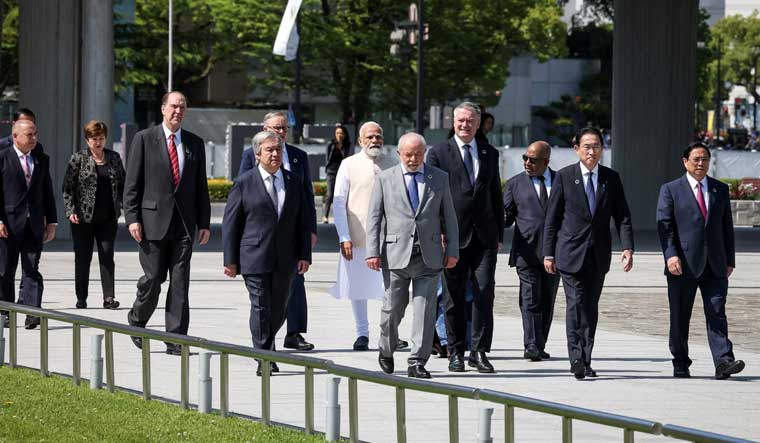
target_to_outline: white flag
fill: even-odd
[[[302,0],[289,0],[284,12],[275,42],[273,48],[273,54],[277,55],[284,56],[286,61],[291,61],[295,59],[298,48],[299,40],[297,29],[295,25],[297,16],[302,2]]]

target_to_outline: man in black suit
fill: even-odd
[[[124,193],[124,212],[130,234],[140,245],[139,257],[144,273],[137,283],[137,296],[128,316],[129,325],[145,327],[157,306],[161,285],[169,272],[170,284],[167,290],[165,324],[167,332],[186,334],[189,326],[189,313],[188,296],[193,238],[197,227],[200,245],[206,244],[210,236],[210,203],[207,184],[204,141],[196,135],[180,127],[187,106],[186,97],[175,90],[164,95],[161,107],[163,123],[136,133],[129,151]],[[179,345],[167,343],[166,354],[179,355],[182,349]],[[139,349],[142,345],[141,338],[133,336],[133,341]]]
[[[20,120],[27,120],[36,124],[36,116],[30,109],[21,107],[17,109],[13,114],[12,120],[14,124]],[[13,146],[13,139],[12,135],[0,138],[0,151],[14,147]],[[40,153],[44,153],[44,149],[41,143],[37,142],[32,150],[32,154]]]
[[[316,215],[312,182],[308,156],[306,152],[292,145],[286,143],[289,126],[287,114],[280,111],[266,114],[264,120],[264,130],[275,133],[281,138],[283,146],[282,153],[282,168],[295,174],[300,180],[304,191],[307,208],[307,222],[309,229],[312,247],[316,244],[317,236]],[[302,334],[306,333],[308,318],[304,274],[296,274],[292,284],[287,311],[287,332],[283,347],[299,350],[310,350],[314,348],[313,344],[306,341]],[[244,151],[239,171],[239,175],[255,167],[256,159],[253,149],[248,149]]]
[[[542,256],[544,222],[549,198],[556,173],[548,167],[551,153],[551,146],[543,140],[530,144],[523,156],[525,172],[516,175],[508,180],[504,194],[504,205],[507,227],[515,224],[512,246],[510,253],[509,266],[516,267],[520,282],[519,306],[521,310],[524,333],[524,358],[534,361],[540,361],[551,357],[544,351],[552,321],[554,305],[560,277],[555,274],[548,274],[544,268]]]
[[[591,357],[598,318],[598,305],[606,274],[610,269],[611,253],[610,218],[614,219],[623,249],[621,259],[624,271],[628,272],[633,267],[633,232],[630,212],[619,175],[611,169],[599,164],[602,154],[602,135],[597,128],[584,128],[577,134],[574,148],[581,161],[558,171],[554,181],[546,217],[543,244],[544,266],[547,272],[553,274],[560,271],[566,296],[566,330],[571,371],[577,379],[597,376],[591,365]]]
[[[224,249],[224,274],[232,278],[241,273],[251,300],[250,327],[254,349],[275,350],[274,338],[285,320],[292,279],[297,274],[302,275],[308,271],[311,259],[311,244],[306,201],[301,182],[295,174],[281,168],[282,160],[282,141],[277,133],[264,130],[253,137],[253,150],[259,165],[237,177],[229,194],[223,220],[222,232]],[[272,362],[270,370],[277,373],[278,367]],[[256,373],[261,376],[261,362]]]
[[[714,378],[725,379],[743,370],[745,365],[742,360],[735,360],[731,342],[728,338],[728,328],[725,308],[729,278],[735,266],[734,233],[728,185],[707,176],[711,154],[707,147],[700,141],[688,146],[683,153],[682,160],[687,173],[683,176],[661,186],[657,210],[657,227],[666,265],[665,274],[667,279],[670,314],[670,350],[673,356],[674,377],[683,378],[690,377],[689,367],[692,362],[688,355],[688,342],[689,324],[697,288],[702,296],[707,328],[708,341],[716,369]]]
[[[497,150],[491,146],[475,140],[475,133],[480,125],[480,107],[470,102],[463,102],[454,109],[454,136],[448,140],[431,148],[428,153],[427,163],[443,170],[449,174],[450,186],[459,225],[459,260],[455,267],[444,271],[448,290],[445,306],[445,316],[450,356],[449,371],[464,372],[464,361],[466,322],[466,306],[465,295],[467,280],[471,281],[473,293],[471,346],[468,364],[483,373],[495,372],[486,355],[490,351],[493,333],[493,320],[494,282],[497,254],[503,240],[504,222],[502,192],[499,171],[499,155]],[[445,239],[452,242],[457,239]]]
[[[22,268],[22,283],[18,303],[30,306],[40,307],[43,290],[43,278],[38,269],[43,244],[54,238],[57,222],[56,208],[49,168],[49,157],[41,152],[33,152],[36,142],[37,127],[31,120],[19,120],[13,125],[12,132],[13,143],[11,148],[0,151],[0,300],[10,302],[14,301],[14,280],[20,255]],[[40,323],[39,317],[26,316],[25,329],[35,329]],[[3,327],[8,325],[7,313],[3,313],[2,319]]]

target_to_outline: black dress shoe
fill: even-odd
[[[430,379],[431,377],[430,373],[425,369],[424,365],[420,364],[416,364],[408,367],[408,377],[413,378],[417,378]]]
[[[690,372],[688,368],[678,367],[674,367],[673,373],[673,377],[678,378],[690,378]]]
[[[468,359],[468,365],[471,367],[477,368],[477,371],[481,373],[494,373],[495,371],[488,359],[485,352],[471,352]]]
[[[540,352],[540,356],[542,360],[547,360],[551,358],[550,354],[542,350]]]
[[[353,345],[353,350],[356,351],[367,351],[369,348],[369,341],[368,337],[364,336],[359,336],[356,340]]]
[[[113,297],[109,297],[103,300],[103,308],[106,309],[116,309],[120,306],[120,302],[116,301]]]
[[[40,319],[39,317],[27,316],[25,320],[25,329],[29,330],[36,329],[36,327],[40,325]]]
[[[449,360],[448,370],[451,372],[464,372],[465,370],[463,355],[458,353],[452,353]]]
[[[181,345],[172,343],[167,343],[166,346],[166,354],[171,355],[181,355],[182,347]]]
[[[585,377],[594,378],[598,377],[597,376],[597,373],[592,369],[590,365],[587,365],[586,364],[584,373]]]
[[[77,300],[76,304],[75,305],[76,309],[86,309],[87,307],[87,305],[86,300]]]
[[[270,362],[270,375],[279,372],[279,368],[275,362]],[[257,366],[256,375],[258,376],[262,376],[261,361],[258,361]]]
[[[393,357],[386,357],[379,353],[378,356],[378,361],[381,368],[386,374],[392,374],[394,371],[394,361]]]
[[[130,336],[131,339],[133,343],[138,349],[142,349],[142,338],[140,337],[134,336]]]
[[[736,360],[732,361],[725,361],[721,363],[716,367],[715,378],[718,379],[727,379],[732,375],[740,372],[745,368],[745,363],[741,360]]]
[[[525,349],[524,354],[524,358],[529,360],[535,362],[541,361],[541,352],[535,344],[528,344]]]
[[[284,340],[283,347],[297,350],[301,351],[305,351],[314,349],[314,345],[308,342],[304,339],[300,333],[292,336],[286,336]]]
[[[409,347],[409,343],[407,341],[400,339],[399,339],[397,343],[396,350],[404,349]]]
[[[579,359],[575,359],[571,364],[570,372],[574,375],[576,379],[581,379],[585,378],[585,363]]]

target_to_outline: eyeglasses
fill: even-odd
[[[698,158],[693,158],[689,160],[691,162],[695,164],[704,163],[709,163],[710,159],[710,157],[696,157]]]
[[[535,164],[544,159],[535,157],[530,157],[526,155],[522,155],[522,158],[524,162],[528,162],[531,164]]]
[[[270,126],[267,128],[277,131],[287,131],[289,128],[289,126]]]

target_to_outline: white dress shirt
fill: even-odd
[[[290,171],[291,171],[291,166],[287,150],[286,143],[282,143],[282,166],[285,170]]]
[[[34,166],[34,161],[31,155],[31,151],[27,154],[25,154],[17,148],[14,143],[13,147],[16,152],[20,165],[23,172],[28,167],[30,176],[33,176]],[[26,158],[22,159],[22,156],[28,156],[30,160],[26,161]],[[25,161],[24,165],[20,164]]]
[[[265,188],[267,192],[267,195],[271,195],[272,183],[271,179],[272,175],[276,177],[274,184],[278,202],[277,208],[278,212],[278,219],[282,213],[282,211],[285,199],[284,175],[279,167],[274,175],[268,172],[259,164],[258,169],[264,182]]]
[[[465,151],[463,147],[466,144],[470,145],[470,152],[473,160],[474,176],[476,180],[479,172],[479,161],[478,146],[474,137],[468,144],[463,141],[455,134],[454,138],[459,148],[460,154],[464,162]]]
[[[589,172],[593,173],[592,181],[594,187],[595,195],[598,195],[599,190],[598,187],[598,178],[599,164],[597,163],[594,168],[590,171],[588,169],[581,161],[580,164],[581,174],[583,179],[584,189],[585,190],[588,184]]]
[[[547,199],[551,194],[551,188],[552,184],[551,179],[551,174],[548,167],[547,167],[543,175],[545,177],[544,182],[547,192]],[[540,181],[535,177],[531,177],[532,183],[533,181],[534,188],[540,199]]]
[[[688,173],[686,173],[686,177],[688,181],[695,198],[695,199],[699,198],[697,196],[698,189],[697,185],[701,182],[702,186],[702,192],[705,204],[705,208],[709,211],[709,202],[708,183],[707,176],[700,181],[698,181]]]
[[[182,146],[181,133],[181,129],[178,129],[175,134],[174,141],[176,148],[178,157],[179,171],[179,176],[182,177],[182,175],[185,163],[185,154],[184,150]],[[162,122],[162,127],[164,132],[167,149],[169,149],[169,137],[172,133],[166,125]],[[171,159],[169,156],[170,160],[171,165]]]

